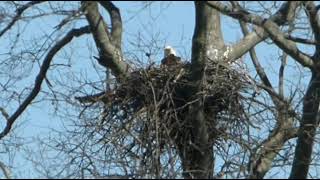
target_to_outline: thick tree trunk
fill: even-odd
[[[219,61],[219,55],[224,47],[223,39],[220,27],[220,17],[218,12],[203,2],[195,2],[196,17],[195,28],[193,37],[192,52],[192,76],[193,86],[187,90],[188,92],[190,101],[197,99],[199,100],[195,103],[190,105],[188,114],[185,119],[190,129],[185,136],[190,137],[185,139],[183,144],[179,149],[184,171],[183,175],[186,178],[213,178],[214,160],[213,147],[212,140],[210,140],[204,112],[203,102],[202,98],[197,95],[199,91],[201,91],[203,77],[205,66],[208,60]]]
[[[312,77],[310,81],[309,86],[305,95],[303,105],[303,114],[302,121],[300,126],[294,160],[290,176],[290,179],[303,179],[307,178],[310,162],[311,164],[311,158],[313,146],[316,130],[319,124],[319,116],[320,94],[320,73],[313,73]]]
[[[191,136],[189,142],[189,138],[185,143],[180,149],[180,156],[182,160],[183,168],[184,171],[183,176],[186,178],[207,179],[213,177],[214,159],[213,154],[212,144],[209,143],[209,137],[204,115],[203,107],[199,102],[192,106],[191,105],[189,112],[191,116],[185,119],[190,123],[191,127],[190,135],[186,133],[186,136]]]
[[[203,75],[203,71],[205,64],[208,60],[219,61],[219,55],[222,54],[222,50],[224,46],[223,38],[221,30],[219,12],[210,7],[204,2],[195,2],[196,15],[196,19],[192,45],[192,60],[191,58],[192,66],[192,75],[194,81],[200,81]]]

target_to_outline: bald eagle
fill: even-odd
[[[164,49],[164,57],[161,61],[161,65],[162,67],[167,66],[178,65],[176,64],[181,63],[181,58],[177,56],[176,57],[176,53],[174,49],[170,46],[166,46]]]

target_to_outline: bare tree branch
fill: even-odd
[[[121,49],[119,49],[117,44],[113,44],[113,40],[110,35],[106,27],[107,26],[101,15],[98,10],[98,6],[97,2],[91,2],[82,2],[86,16],[90,26],[97,47],[100,55],[100,59],[99,63],[105,67],[111,69],[112,73],[116,76],[118,80],[120,80],[128,75],[129,70],[130,66],[125,62],[122,54]],[[119,33],[119,29],[112,31],[115,35]],[[117,21],[113,19],[116,28],[119,25]],[[119,17],[114,15],[113,15],[110,17]]]
[[[12,179],[10,170],[8,168],[4,163],[0,161],[0,168],[2,171],[6,179]]]
[[[6,111],[3,107],[0,107],[1,114],[2,114],[7,121],[8,121],[9,117],[8,113]]]
[[[5,127],[0,134],[0,139],[1,139],[7,135],[10,131],[12,127],[12,126],[16,120],[24,111],[28,106],[34,99],[37,96],[41,89],[41,85],[46,76],[46,74],[50,66],[52,60],[55,54],[75,37],[77,37],[87,33],[90,33],[90,30],[88,26],[87,26],[77,29],[73,29],[66,34],[66,36],[56,43],[51,49],[46,56],[40,68],[40,71],[35,80],[35,82],[34,86],[32,90],[25,100],[23,102],[17,109],[8,119]]]
[[[229,57],[231,62],[239,58],[245,54],[253,47],[259,43],[264,40],[268,37],[266,32],[261,28],[256,28],[256,31],[248,34],[236,44],[233,45],[231,49],[232,49],[232,52],[231,52]]]
[[[317,43],[320,43],[320,25],[319,16],[317,14],[318,10],[314,3],[315,2],[309,1],[304,3],[307,13],[306,11],[308,18],[309,16],[310,25],[314,34],[314,37]],[[320,52],[320,45],[317,45],[316,47],[316,51],[319,52]]]
[[[288,56],[287,53],[283,52],[282,52],[282,54],[280,58],[281,60],[281,64],[279,70],[279,95],[284,98],[284,73],[285,67],[287,63]],[[293,24],[289,24],[289,27],[288,32],[289,36],[290,36],[292,32],[294,29],[294,28]]]
[[[264,84],[272,89],[274,89],[273,88],[269,79],[264,71],[264,70],[259,61],[258,60],[256,53],[254,49],[255,48],[251,48],[249,52],[250,52],[251,59],[260,78]],[[247,38],[247,36],[249,33],[249,31],[244,22],[239,21],[243,33]]]
[[[11,22],[4,28],[0,31],[0,37],[5,33],[20,19],[22,14],[23,14],[23,12],[29,8],[35,6],[33,5],[39,4],[44,2],[46,1],[32,1],[20,7],[16,10],[16,14],[13,18]]]
[[[94,103],[98,101],[102,100],[105,94],[105,92],[101,92],[93,95],[82,96],[84,97],[80,96],[82,97],[75,97],[75,99],[76,99],[81,103]]]
[[[239,58],[244,54],[249,51],[249,50],[260,42],[268,38],[268,34],[265,32],[263,28],[259,28],[257,27],[255,31],[256,32],[249,33],[239,42],[238,43],[233,45],[232,47],[232,51],[229,56],[230,60],[231,61],[232,61]],[[289,3],[283,3],[283,4],[276,13],[269,18],[271,20],[275,22],[279,26],[284,24],[287,22],[286,20],[292,21],[294,12],[296,8],[299,5],[296,3],[287,2]],[[239,4],[238,2],[232,1],[231,2],[234,8],[238,10],[237,11],[243,12],[246,14],[250,14],[244,10]],[[210,2],[209,5],[211,5]]]
[[[319,85],[320,77],[318,65],[318,61],[320,56],[320,46],[316,44],[316,50],[314,54],[314,60],[316,64],[316,70],[312,72],[312,77],[309,83],[309,85],[304,97],[303,102],[303,113],[302,122],[300,123],[300,127],[298,137],[293,164],[292,165],[291,173],[289,179],[300,179],[307,178],[309,169],[312,159],[313,145],[315,141],[315,137],[317,128],[318,128],[320,119],[319,115],[320,109],[320,100],[319,93],[320,83]],[[306,13],[309,18],[310,25],[313,32],[316,42],[320,42],[320,25],[319,18],[317,14],[318,9],[313,2],[305,2],[306,9]]]
[[[318,94],[320,85],[320,75],[314,72],[310,81],[308,88],[304,97],[303,104],[303,112],[302,121],[300,124],[300,128],[298,133],[298,137],[293,164],[291,170],[290,179],[302,179],[307,178],[308,173],[310,164],[312,160],[311,158],[316,130],[319,124],[319,118],[320,98]]]
[[[318,42],[314,40],[301,38],[299,37],[295,37],[291,35],[285,35],[286,38],[292,41],[299,43],[311,45],[320,45],[320,42]]]
[[[308,55],[300,51],[297,47],[294,42],[289,40],[285,38],[285,35],[281,31],[276,23],[270,19],[265,19],[257,15],[252,14],[243,10],[236,9],[232,9],[231,7],[221,4],[223,3],[210,1],[211,2],[208,2],[211,6],[212,7],[218,10],[222,13],[236,19],[241,20],[248,23],[252,23],[259,26],[264,28],[264,30],[268,33],[270,38],[282,49],[289,55],[299,62],[302,66],[307,67],[313,69],[314,67],[314,63],[311,57]]]
[[[262,179],[265,175],[270,169],[273,161],[274,159],[282,149],[282,148],[286,141],[293,138],[297,136],[297,128],[293,128],[292,126],[294,119],[291,117],[286,117],[289,119],[282,119],[283,123],[281,123],[277,124],[277,126],[265,141],[260,144],[261,148],[258,153],[253,156],[255,157],[250,159],[254,160],[249,163],[250,171],[249,179]]]
[[[270,81],[265,72],[259,61],[254,48],[250,49],[250,54],[252,61],[259,76],[262,81],[269,90],[268,92],[271,98],[276,106],[278,111],[282,110],[282,112],[279,112],[279,116],[277,120],[277,127],[262,144],[258,154],[253,156],[255,156],[249,165],[250,178],[263,178],[268,170],[269,170],[274,159],[284,144],[288,139],[292,138],[292,134],[288,134],[292,131],[293,117],[283,117],[286,113],[283,104],[289,104],[286,102],[281,94],[275,96],[276,93],[273,88]],[[245,23],[240,21],[240,26],[245,36],[249,33]],[[282,82],[281,80],[278,81]]]
[[[281,64],[279,70],[279,95],[282,97],[284,97],[284,71],[287,61],[287,55],[284,51],[281,57]]]
[[[111,32],[112,41],[118,49],[121,49],[122,33],[122,22],[120,12],[119,10],[112,2],[108,1],[100,1],[99,3],[108,11],[111,17],[111,23],[112,27]]]
[[[303,66],[312,69],[314,69],[314,63],[311,57],[308,55],[300,51],[296,45],[293,41],[287,40],[276,24],[271,21],[269,21],[267,20],[264,24],[263,22],[263,26],[269,34],[271,39],[285,52],[292,57]]]

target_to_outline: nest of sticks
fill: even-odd
[[[222,139],[226,134],[230,134],[237,127],[243,123],[244,115],[243,106],[241,102],[241,92],[248,87],[248,83],[244,74],[239,72],[238,68],[230,68],[229,66],[211,62],[205,68],[202,82],[198,84],[193,83],[191,76],[191,63],[180,63],[170,66],[160,66],[162,67],[151,66],[133,71],[129,77],[111,91],[102,93],[93,100],[103,102],[105,108],[102,119],[99,124],[103,126],[110,126],[110,122],[116,122],[121,124],[116,127],[126,127],[128,131],[137,132],[141,142],[152,142],[156,139],[160,146],[167,144],[182,142],[191,137],[181,137],[192,133],[185,133],[191,130],[190,123],[187,117],[191,115],[188,113],[189,107],[194,103],[200,100],[203,102],[203,108],[207,125],[212,142]],[[195,88],[199,89],[193,95],[190,90]],[[119,121],[114,121],[117,117]]]

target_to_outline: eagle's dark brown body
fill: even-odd
[[[176,56],[172,54],[171,54],[166,57],[162,59],[161,64],[163,66],[171,66],[176,65],[180,63],[181,63],[181,58]]]

